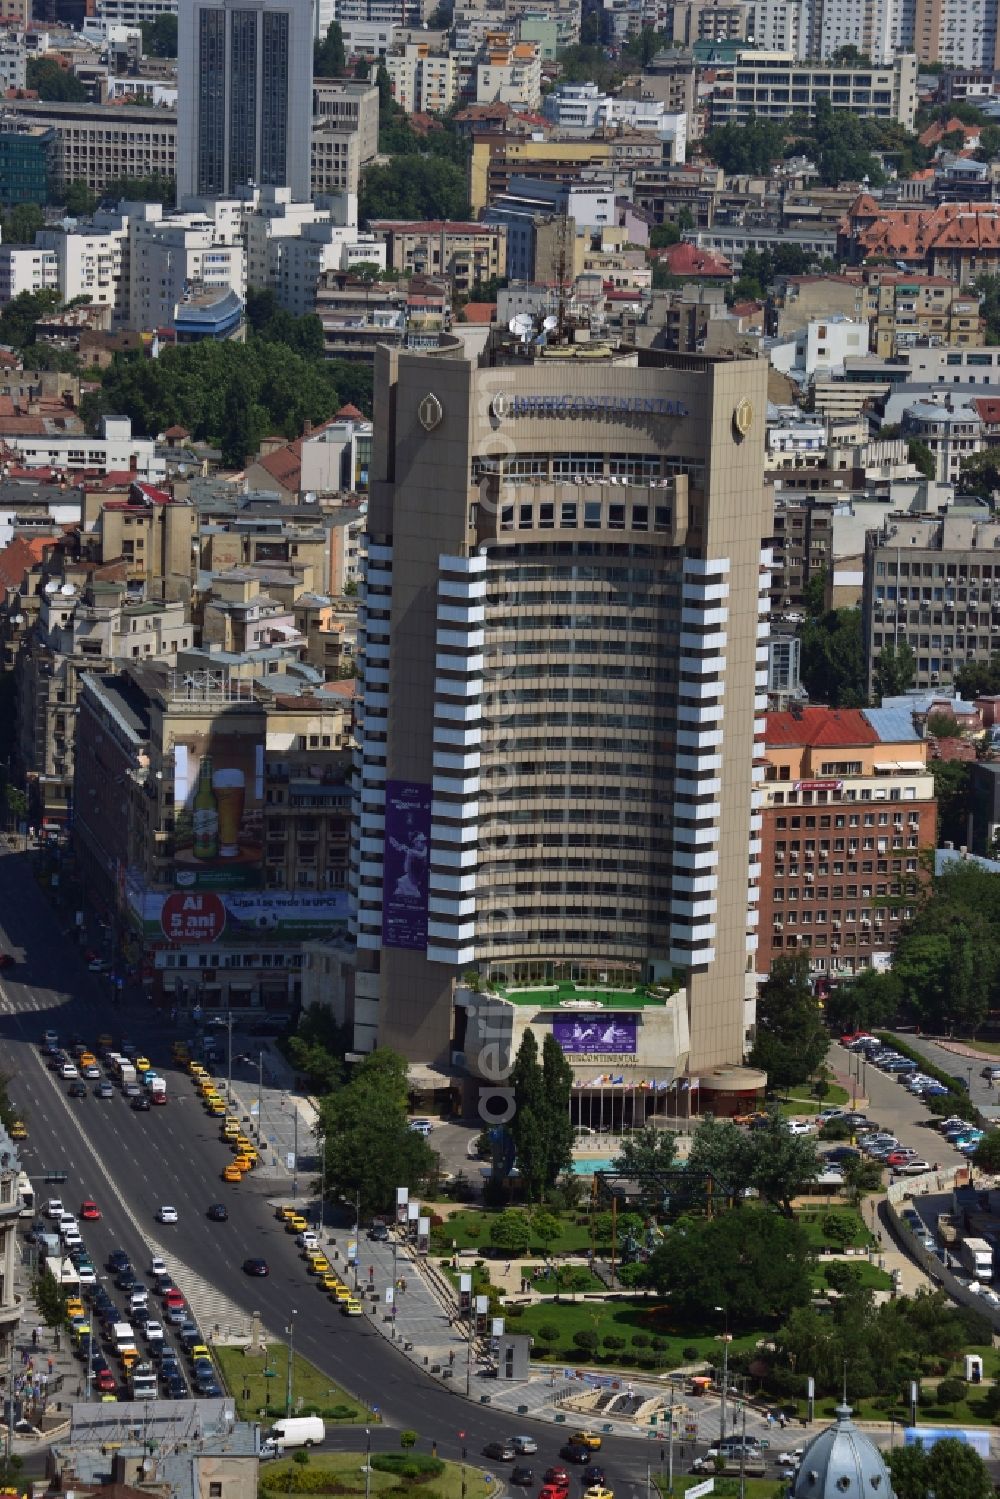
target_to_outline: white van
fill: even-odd
[[[320,1416],[284,1417],[276,1421],[268,1433],[268,1438],[281,1448],[308,1447],[324,1441],[326,1435],[324,1422]]]

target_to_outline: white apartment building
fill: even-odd
[[[740,52],[735,65],[718,67],[708,100],[710,128],[729,123],[744,123],[753,116],[782,120],[799,113],[811,117],[820,98],[828,100],[833,111],[896,121],[912,131],[917,107],[917,58],[911,54],[898,56],[890,67],[847,66],[800,62],[789,53]]]
[[[57,289],[65,302],[82,296],[96,305],[115,307],[122,270],[124,245],[128,232],[122,221],[119,227],[95,230],[89,226],[82,230],[67,233],[57,230],[46,229],[36,232],[36,246],[55,255],[57,268]]]
[[[431,53],[425,43],[409,43],[400,51],[394,52],[386,58],[385,65],[390,78],[396,103],[408,113],[419,112],[441,113],[452,107],[458,97],[459,81],[458,56],[450,52]]]
[[[899,47],[900,17],[903,6],[900,0],[823,0],[817,8],[818,24],[814,39],[813,55],[822,59],[831,58],[841,47],[854,46],[880,67],[891,64]]]
[[[531,111],[538,110],[541,103],[541,65],[540,50],[536,43],[515,42],[505,33],[490,32],[487,37],[474,70],[474,102],[479,104],[504,103]]]
[[[37,246],[1,245],[0,250],[0,307],[23,293],[35,293],[42,290],[57,289],[59,282],[58,258],[54,252]]]
[[[0,34],[0,87],[4,90],[20,90],[26,88],[26,75],[27,53],[24,34],[16,31],[6,31]]]
[[[155,20],[160,14],[178,14],[178,0],[96,0],[97,16],[103,21],[131,26],[141,26],[142,22]]]
[[[158,222],[142,221],[130,225],[130,249],[129,324],[133,329],[146,330],[172,324],[176,307],[194,286],[213,291],[232,290],[243,300],[246,294],[245,251],[241,242],[223,243],[211,218],[197,213],[183,213]]]
[[[750,0],[747,10],[746,40],[766,51],[788,52],[799,58],[806,56],[807,24],[805,17],[806,7],[797,0]]]
[[[387,248],[385,241],[375,236],[323,222],[304,226],[298,236],[280,239],[272,243],[273,256],[266,284],[273,288],[281,306],[298,317],[315,311],[317,285],[322,274],[329,271],[348,270],[359,264],[374,264],[382,270],[386,269]]]
[[[355,21],[342,23],[341,27],[346,53],[350,56],[367,56],[385,58],[393,49],[397,28],[394,24],[375,21]]]
[[[158,78],[145,78],[132,75],[120,76],[108,75],[105,86],[105,93],[108,104],[129,99],[148,107],[166,107],[176,111],[178,99],[178,91],[177,87]]]
[[[97,438],[85,434],[28,436],[4,434],[5,445],[16,453],[20,464],[28,468],[48,468],[61,471],[97,470],[103,473],[131,473],[135,478],[157,484],[166,479],[166,461],[157,455],[155,439],[133,437],[130,417],[105,415],[100,422],[100,434]]]

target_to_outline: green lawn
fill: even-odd
[[[596,1293],[604,1292],[607,1288],[605,1282],[592,1272],[581,1266],[571,1266],[571,1273],[575,1278],[578,1274],[581,1278],[581,1290]],[[557,1275],[550,1274],[531,1278],[532,1289],[546,1295],[554,1295],[562,1289]],[[586,1276],[586,1284],[582,1283],[582,1276]]]
[[[959,1427],[991,1424],[982,1399],[974,1394],[971,1399],[946,1408],[920,1402],[918,1413],[919,1424],[944,1425]],[[875,1398],[851,1401],[855,1418],[859,1420],[888,1422],[892,1417],[898,1425],[908,1425],[910,1416],[909,1407],[900,1401],[895,1404]],[[834,1419],[836,1406],[840,1403],[840,1396],[832,1396],[816,1401],[816,1419]],[[800,1402],[799,1414],[806,1415],[805,1402]]]
[[[266,1356],[248,1354],[242,1346],[215,1345],[212,1350],[221,1370],[228,1390],[235,1400],[238,1419],[254,1419],[261,1410],[272,1416],[284,1416],[286,1412],[287,1368],[287,1348],[284,1343],[268,1344]],[[293,1361],[293,1412],[302,1411],[320,1414],[329,1422],[360,1423],[373,1419],[369,1410],[333,1382],[308,1360],[296,1354]]]
[[[858,1258],[842,1262],[849,1265],[857,1274],[862,1286],[874,1290],[887,1291],[892,1289],[892,1279],[889,1273],[869,1263],[867,1259]],[[825,1273],[828,1262],[814,1265],[811,1277],[813,1289],[825,1293],[831,1289]]]
[[[348,1453],[322,1451],[309,1453],[308,1469],[329,1474],[331,1482],[330,1490],[316,1490],[343,1495],[366,1493],[365,1455],[363,1451]],[[461,1464],[445,1463],[443,1473],[424,1482],[401,1480],[399,1476],[373,1469],[370,1475],[369,1492],[374,1495],[393,1492],[397,1495],[411,1489],[418,1495],[422,1489],[431,1490],[442,1499],[462,1499],[463,1489]],[[262,1491],[282,1493],[285,1476],[300,1472],[299,1465],[289,1458],[261,1466],[260,1486]],[[482,1499],[491,1491],[486,1474],[481,1468],[465,1465],[465,1492],[468,1499]]]
[[[548,1302],[526,1307],[521,1315],[511,1316],[512,1307],[506,1306],[507,1330],[515,1334],[528,1333],[536,1337],[535,1351],[537,1355],[548,1346],[553,1348],[559,1361],[576,1363],[582,1360],[581,1350],[572,1343],[576,1332],[595,1332],[602,1341],[609,1336],[625,1338],[627,1347],[619,1350],[606,1350],[607,1362],[633,1368],[637,1359],[649,1356],[653,1349],[633,1346],[632,1339],[636,1333],[665,1340],[661,1368],[674,1367],[691,1362],[715,1362],[721,1359],[721,1342],[712,1334],[698,1334],[677,1327],[667,1304],[655,1297],[614,1297],[603,1301],[573,1302]],[[742,1337],[734,1337],[731,1347],[733,1351],[753,1348],[760,1335],[758,1331]],[[547,1344],[538,1336],[540,1328],[548,1324],[559,1328],[559,1336],[554,1344]],[[696,1350],[694,1358],[687,1357],[683,1351],[688,1348]]]
[[[490,1251],[490,1229],[499,1212],[469,1209],[456,1213],[432,1230],[432,1251],[444,1255],[453,1249],[478,1249],[506,1258],[502,1251]],[[528,1251],[530,1255],[585,1253],[591,1246],[589,1219],[586,1213],[578,1212],[560,1216],[562,1231],[557,1239],[548,1245],[533,1241]]]
[[[826,1218],[832,1215],[839,1219],[850,1220],[853,1230],[850,1237],[846,1242],[845,1247],[868,1247],[875,1242],[860,1216],[855,1210],[845,1205],[827,1209],[807,1209],[796,1212],[796,1218],[807,1234],[810,1244],[815,1250],[834,1249],[835,1245],[825,1232],[823,1225]]]
[[[776,1494],[786,1492],[787,1485],[781,1485],[777,1478],[750,1478],[744,1480],[744,1492],[748,1499],[773,1499]],[[740,1492],[740,1480],[734,1477],[728,1478],[715,1476],[713,1499],[738,1499]],[[673,1496],[682,1496],[691,1488],[705,1481],[706,1475],[693,1475],[674,1476]],[[665,1476],[655,1475],[654,1483],[660,1494],[667,1497],[671,1492]]]

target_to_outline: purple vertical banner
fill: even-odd
[[[383,858],[383,897],[382,942],[385,947],[412,949],[426,948],[428,923],[429,861],[431,816],[431,788],[429,784],[390,780],[386,784],[385,824]]]

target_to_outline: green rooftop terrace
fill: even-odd
[[[667,984],[620,989],[564,982],[547,986],[524,988],[505,987],[494,983],[488,986],[490,991],[516,1005],[537,1008],[587,1008],[632,1011],[652,1007],[664,1007],[678,986]]]

